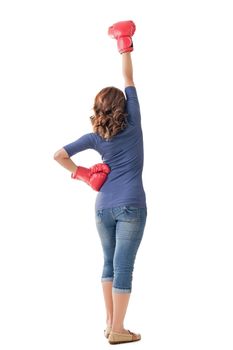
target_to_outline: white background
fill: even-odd
[[[148,207],[148,219],[144,237],[136,261],[132,296],[125,324],[127,328],[142,333],[143,341],[131,346],[140,349],[196,349],[232,349],[233,312],[232,253],[233,174],[232,167],[233,68],[232,35],[233,31],[231,1],[198,0],[194,1],[84,1],[6,1],[2,0],[0,7],[0,100],[1,187],[0,298],[0,350],[107,349],[111,347],[103,336],[105,317],[100,280],[102,265],[102,252],[94,221],[94,203],[96,194],[85,184],[70,179],[70,173],[53,161],[53,154],[64,145],[91,131],[89,118],[96,93],[105,86],[113,85],[123,89],[121,73],[121,58],[116,49],[116,42],[106,35],[108,25],[120,20],[133,19],[137,26],[133,51],[134,75],[141,106],[145,145],[145,166],[143,175]],[[89,166],[102,160],[95,151],[87,151],[72,157],[77,164]]]

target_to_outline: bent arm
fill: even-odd
[[[62,166],[68,170],[73,173],[76,171],[77,167],[77,166],[70,158],[68,154],[64,148],[63,148],[59,150],[54,154],[54,160],[55,160]]]
[[[122,53],[122,70],[125,86],[125,87],[132,86],[136,86],[134,85],[133,76],[133,68],[132,64],[131,53],[129,52],[125,52],[127,53]]]

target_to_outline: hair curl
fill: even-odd
[[[109,140],[127,127],[127,113],[125,113],[125,108],[126,102],[125,97],[123,92],[117,88],[113,87],[106,87],[99,92],[95,97],[93,111],[94,109],[94,114],[91,118],[91,124],[92,122],[94,132],[98,134],[106,140]]]

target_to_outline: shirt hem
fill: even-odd
[[[124,202],[126,201],[123,202],[115,203],[111,205],[101,206],[95,206],[95,209],[98,210],[108,209],[124,206],[131,206],[137,208],[147,208],[147,206],[145,202],[139,202],[141,203],[137,202],[138,203],[132,202]]]

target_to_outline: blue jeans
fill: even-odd
[[[132,286],[132,278],[135,259],[143,234],[147,215],[147,208],[138,208],[126,205],[126,206],[117,207],[109,209],[96,210],[96,225],[101,241],[104,257],[104,263],[102,277],[102,281],[113,281],[113,291],[117,293],[130,293]]]

